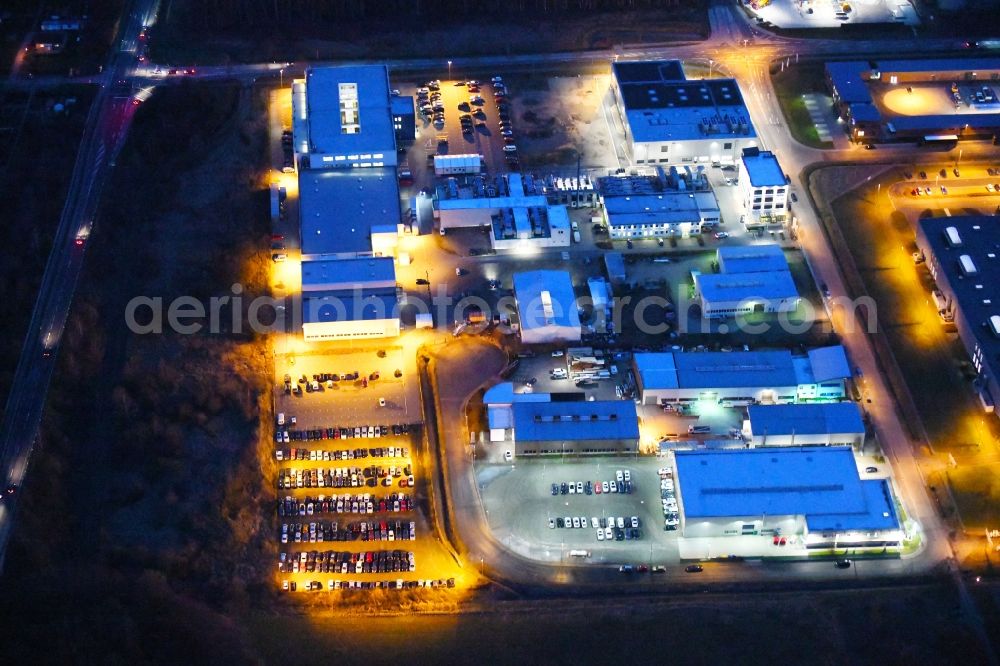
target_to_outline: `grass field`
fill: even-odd
[[[803,99],[803,94],[818,92],[826,94],[822,62],[809,62],[788,67],[784,71],[771,73],[777,96],[790,130],[794,138],[805,145],[822,149],[833,148],[833,142],[821,141]]]

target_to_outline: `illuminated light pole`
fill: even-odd
[[[452,64],[453,64],[452,60],[448,60],[447,62],[448,68],[448,77],[450,81],[452,74]]]

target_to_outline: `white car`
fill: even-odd
[[[608,483],[611,493],[617,493],[618,491],[617,482],[613,481],[609,482]],[[602,481],[602,487],[603,485],[604,481],[603,483]]]
[[[631,475],[630,470],[624,470],[623,477],[624,475],[624,481],[631,481]]]
[[[599,521],[597,517],[591,517],[591,524],[593,528],[597,528],[599,524]]]
[[[551,356],[554,358],[559,358],[564,356],[564,352],[560,350],[559,350],[551,352]]]
[[[564,524],[566,528],[571,528],[573,527],[572,522],[572,518],[568,516],[567,515],[564,519]]]
[[[665,520],[665,526],[676,526],[679,524],[679,520],[673,516],[668,516]]]
[[[573,528],[580,528],[581,526],[579,517],[572,517],[572,524]]]
[[[508,450],[509,451],[505,451],[504,456],[505,461],[507,462],[511,462],[513,458],[512,452]]]
[[[624,479],[624,474],[622,470],[616,470],[616,480],[619,481],[623,481]]]
[[[503,151],[507,153],[512,153],[517,152],[517,147],[513,144],[509,144],[511,145],[507,145],[503,146]]]
[[[555,528],[556,524],[554,518],[549,518],[548,522],[549,526],[550,529]]]
[[[609,485],[610,484],[606,481],[602,481],[601,484],[601,490],[603,494],[606,494],[610,492]]]
[[[668,500],[665,505],[664,505],[668,512],[673,513],[678,511],[678,506],[675,500]]]
[[[581,482],[577,482],[576,485],[576,493],[579,494],[583,494],[584,492],[583,487],[583,483]]]
[[[616,524],[619,529],[624,529],[625,525],[624,521],[624,517],[620,516],[616,518]]]
[[[596,531],[597,540],[602,542],[605,538],[603,529],[598,528]]]
[[[569,483],[568,486],[569,494],[575,494],[576,492],[576,484],[574,483]]]
[[[632,516],[630,519],[631,527],[634,528],[638,528],[639,526],[639,520],[637,516]]]
[[[608,526],[609,527],[604,528],[604,536],[606,540],[613,540],[613,536],[614,536],[612,527]]]

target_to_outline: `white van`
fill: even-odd
[[[283,413],[279,413],[277,417],[277,423],[280,427],[285,425],[285,414]]]
[[[585,550],[571,550],[568,554],[572,557],[583,558],[587,558],[591,557],[591,551]]]

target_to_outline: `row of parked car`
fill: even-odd
[[[560,528],[586,529],[588,526],[596,531],[596,537],[598,541],[611,540],[637,540],[641,538],[640,520],[637,516],[626,518],[622,516],[596,517],[591,517],[589,523],[586,516],[574,517],[572,516],[549,518],[549,527],[553,529]]]
[[[658,474],[660,478],[661,502],[665,520],[664,529],[668,531],[676,530],[679,524],[679,508],[676,499],[672,468],[664,467],[658,470]]]
[[[411,497],[404,493],[391,493],[382,497],[365,493],[354,495],[320,495],[315,499],[308,496],[301,500],[288,496],[278,502],[278,513],[280,517],[302,516],[318,514],[366,514],[392,512],[404,512],[413,509]]]
[[[295,430],[281,427],[280,423],[275,435],[276,443],[288,443],[292,441],[311,441],[334,440],[357,438],[375,438],[388,437],[391,433],[394,437],[410,433],[410,426],[403,424],[396,424],[389,426],[384,424],[349,427],[318,428],[303,430]],[[291,417],[291,424],[295,424],[295,417]]]
[[[341,526],[336,522],[283,523],[281,527],[281,544],[307,542],[311,543],[327,541],[382,541],[415,540],[415,521],[371,521],[351,522]]]
[[[385,487],[392,487],[394,479],[398,479],[399,487],[411,487],[414,482],[410,465],[400,468],[393,466],[387,468],[372,466],[363,470],[357,467],[302,470],[283,469],[278,472],[278,489],[330,487],[334,488],[350,488],[375,487],[380,484]]]
[[[620,493],[631,494],[633,490],[630,470],[618,470],[616,475],[621,477],[614,480],[604,481],[596,481],[552,483],[550,489],[550,495],[584,494],[589,495],[595,494]]]
[[[332,579],[328,580],[327,587],[328,591],[341,590],[350,590],[359,589],[363,590],[384,589],[396,590],[420,588],[435,588],[444,587],[453,588],[455,584],[455,578],[428,580],[421,579],[406,581],[400,579],[389,581],[343,581]],[[324,588],[320,581],[310,581],[303,585],[303,591],[320,591]],[[282,590],[296,592],[298,587],[296,582],[285,580],[282,584]]]
[[[431,120],[436,126],[443,127],[445,120],[443,99],[440,90],[440,80],[432,80],[427,82],[424,86],[417,89],[416,94],[417,105],[422,116]]]
[[[395,550],[355,552],[337,551],[319,551],[314,550],[295,553],[279,552],[279,572],[286,573],[315,572],[348,574],[401,572],[416,570],[414,553],[409,551]]]
[[[277,461],[294,460],[327,461],[364,459],[365,458],[408,458],[408,451],[407,447],[376,447],[374,448],[358,448],[349,450],[335,451],[315,449],[293,448],[289,450],[278,449],[275,453]]]
[[[294,161],[293,138],[292,131],[284,128],[281,139],[283,151],[283,165],[282,170],[285,174],[294,172]]]

